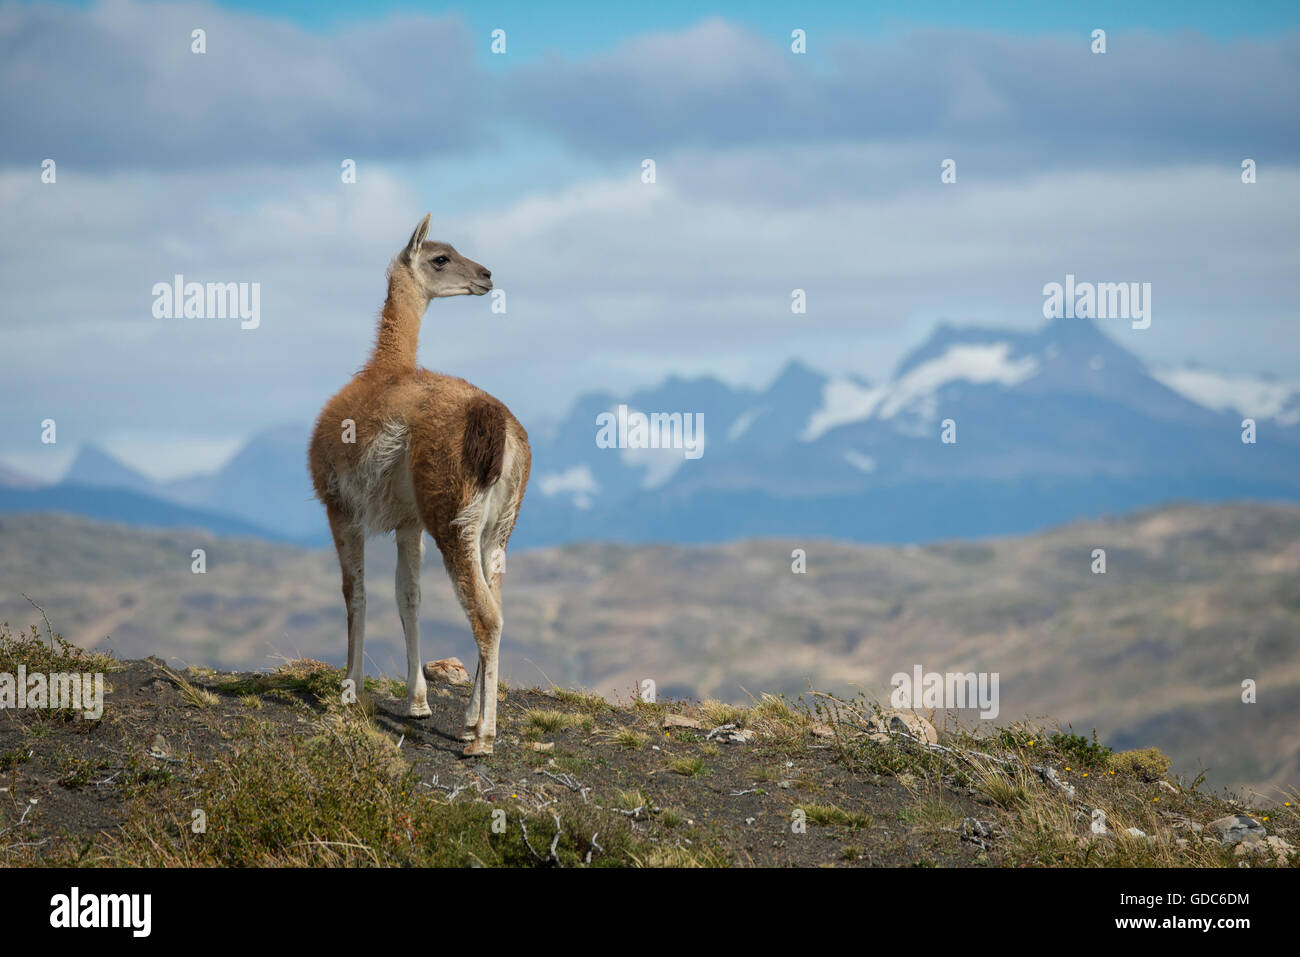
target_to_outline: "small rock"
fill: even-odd
[[[868,722],[868,732],[894,734],[905,733],[925,743],[933,744],[938,742],[937,731],[929,721],[912,712],[899,710],[889,710],[871,717]]]
[[[1169,792],[1175,794],[1179,793],[1178,788],[1168,781],[1161,780],[1157,783],[1160,787]]]
[[[1268,836],[1265,840],[1267,845],[1277,857],[1279,864],[1283,865],[1287,865],[1295,852],[1295,848],[1282,838],[1275,836]]]
[[[1076,794],[1075,788],[1068,783],[1060,780],[1055,769],[1050,767],[1043,767],[1040,772],[1040,776],[1044,781],[1057,787],[1070,798],[1074,798]]]
[[[1138,839],[1155,840],[1153,838],[1137,827],[1130,827],[1124,830],[1128,836]]]
[[[1225,845],[1238,844],[1246,840],[1255,841],[1263,840],[1267,835],[1266,830],[1260,822],[1246,815],[1237,814],[1224,816],[1209,823],[1206,828]]]
[[[169,756],[171,752],[165,739],[161,733],[157,733],[150,749],[152,754],[163,756]]]
[[[1244,840],[1238,843],[1234,849],[1234,855],[1240,857],[1248,855],[1266,855],[1269,849],[1267,844],[1262,841],[1248,841]]]
[[[931,723],[922,717],[912,714],[901,715],[897,714],[890,718],[890,730],[896,732],[903,730],[924,742],[931,744],[937,743],[938,739],[937,731]]]
[[[754,731],[747,729],[739,729],[733,724],[726,724],[713,729],[706,736],[706,740],[718,740],[731,743],[747,743],[753,739]]]
[[[530,746],[532,750],[540,752],[548,752],[554,750],[555,745],[554,742],[532,742]]]
[[[830,726],[823,724],[813,724],[810,728],[810,734],[816,737],[825,738],[830,738],[835,736],[835,732]]]
[[[1191,843],[1188,839],[1182,838],[1175,838],[1175,845],[1181,849],[1186,849],[1190,847]]]
[[[700,722],[692,718],[686,716],[669,714],[665,717],[662,724],[662,728],[675,728],[700,729],[702,726]]]
[[[745,819],[746,825],[753,826],[756,820],[754,817],[749,817]]]
[[[466,685],[471,683],[471,679],[459,658],[452,657],[427,662],[424,667],[425,678],[430,681],[437,681],[453,685]]]
[[[792,782],[788,780],[782,780],[778,782],[778,787],[784,789],[788,789],[792,787]]]

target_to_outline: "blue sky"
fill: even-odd
[[[633,0],[624,3],[596,4],[574,0],[541,4],[524,0],[468,4],[387,2],[343,3],[305,1],[286,3],[227,3],[222,6],[283,18],[316,30],[327,30],[391,11],[458,13],[482,35],[497,27],[523,29],[518,55],[528,57],[559,49],[576,56],[606,51],[620,38],[651,31],[679,30],[699,21],[703,12],[784,38],[793,24],[822,34],[849,32],[861,35],[891,35],[924,25],[982,29],[1030,36],[1045,32],[1069,33],[1101,26],[1126,31],[1141,29],[1163,32],[1192,29],[1224,37],[1268,34],[1300,24],[1298,5],[1282,1],[1232,3],[1196,0],[1149,2],[1123,0],[1083,3],[1043,2],[1039,0],[1012,2],[965,2],[961,0],[884,0],[796,4],[768,1],[701,4],[698,0]]]
[[[1300,6],[1294,4],[776,3],[214,4],[107,0],[84,4],[0,3],[0,216],[0,334],[9,394],[0,416],[0,463],[51,478],[90,440],[157,476],[210,468],[249,434],[285,422],[305,422],[364,359],[383,292],[383,269],[425,210],[434,212],[433,234],[489,266],[509,300],[503,317],[481,299],[434,302],[426,319],[421,361],[497,392],[527,424],[557,417],[581,390],[635,388],[676,372],[760,385],[793,357],[832,373],[879,379],[940,320],[1021,328],[1041,325],[1041,287],[1070,273],[1097,281],[1151,281],[1155,308],[1150,330],[1107,330],[1152,365],[1204,364],[1232,372],[1296,378],[1300,341],[1293,333],[1300,261],[1295,211],[1300,200]],[[152,317],[150,289],[178,272],[193,280],[260,282],[264,315],[259,329]],[[49,416],[61,423],[58,447],[40,445],[38,423]],[[788,306],[792,288],[807,289],[810,312],[795,322]],[[790,30],[807,30],[808,54],[790,52]],[[957,159],[958,183],[939,183],[943,159]],[[340,183],[341,160],[358,162],[358,183]],[[190,53],[190,31],[207,30],[207,53]],[[489,52],[494,28],[506,29],[507,55]],[[40,162],[57,160],[57,184],[41,183]],[[1107,30],[1107,53],[1090,52],[1092,29]],[[1258,183],[1241,184],[1241,161],[1258,163]],[[656,160],[657,183],[640,182],[643,159]]]

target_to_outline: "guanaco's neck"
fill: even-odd
[[[416,366],[420,326],[428,301],[410,278],[402,272],[394,271],[390,273],[388,294],[380,316],[375,344],[368,367],[390,371],[413,371]]]

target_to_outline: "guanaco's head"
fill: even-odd
[[[417,284],[429,299],[462,295],[483,295],[493,288],[490,269],[459,254],[450,244],[426,241],[432,214],[426,214],[413,233],[406,247],[397,258],[397,265],[410,271]]]

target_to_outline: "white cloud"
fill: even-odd
[[[652,143],[661,154],[676,148],[850,142],[904,146],[926,139],[947,144],[924,165],[936,183],[940,158],[960,154],[959,166],[981,176],[1019,176],[1027,162],[1039,169],[1088,163],[1108,166],[1161,164],[1171,156],[1221,156],[1225,143],[1250,141],[1255,150],[1295,162],[1300,108],[1287,91],[1298,86],[1300,37],[1293,32],[1266,39],[1215,40],[1186,30],[1168,35],[1126,32],[1122,49],[1100,58],[1087,54],[1086,36],[1009,34],[987,30],[929,28],[867,39],[847,33],[813,38],[806,56],[790,56],[787,37],[764,35],[725,20],[709,19],[682,30],[630,38],[609,53],[578,60],[554,57],[506,76],[502,106],[514,117],[553,133],[581,150],[608,155],[626,154]]]
[[[865,473],[870,473],[876,470],[877,464],[874,458],[852,450],[844,452],[844,459],[856,468]]]
[[[473,63],[474,40],[460,20],[401,13],[331,31],[311,31],[288,22],[207,3],[143,3],[132,0],[103,0],[82,10],[60,4],[7,4],[0,8],[0,84],[7,94],[0,102],[0,160],[28,165],[53,156],[71,175],[110,168],[219,169],[267,160],[291,165],[332,160],[336,173],[341,159],[400,158],[461,151],[484,143],[493,85]],[[191,30],[206,31],[206,53],[191,51]],[[437,62],[436,82],[430,82],[429,61]]]
[[[573,495],[573,505],[579,508],[590,508],[591,497],[599,493],[601,487],[587,464],[574,466],[557,473],[550,473],[540,476],[538,482],[541,493],[548,498],[558,495]]]

